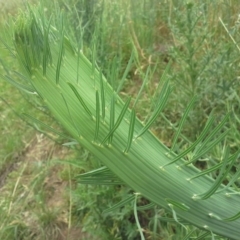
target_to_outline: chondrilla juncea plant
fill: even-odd
[[[144,124],[136,116],[135,105],[139,98],[134,101],[129,96],[125,102],[119,97],[118,92],[111,87],[101,70],[97,65],[94,57],[89,61],[68,35],[65,26],[63,14],[59,13],[56,19],[46,17],[38,12],[29,9],[27,13],[19,17],[15,24],[13,36],[14,50],[9,49],[21,66],[19,73],[24,82],[16,82],[14,73],[10,73],[4,77],[21,90],[32,93],[37,94],[55,118],[70,135],[69,140],[73,144],[78,143],[89,151],[101,161],[104,166],[94,171],[80,176],[80,181],[96,181],[100,184],[118,184],[123,183],[129,186],[134,190],[135,194],[126,199],[125,202],[134,202],[134,214],[142,239],[145,239],[137,215],[137,200],[139,196],[143,196],[153,204],[158,205],[171,212],[175,221],[184,226],[182,222],[187,222],[207,232],[227,237],[233,239],[238,239],[240,235],[240,222],[239,193],[230,186],[238,176],[238,171],[227,186],[222,184],[228,174],[238,158],[240,151],[230,154],[229,148],[226,147],[222,161],[208,169],[200,171],[193,164],[226,137],[227,132],[223,128],[229,117],[228,113],[215,127],[213,115],[210,115],[202,131],[194,142],[186,149],[176,154],[174,150],[175,145],[180,136],[182,127],[190,111],[194,107],[195,96],[189,103],[183,115],[175,134],[172,147],[168,148],[150,131],[150,127],[167,105],[167,101],[171,92],[171,87],[167,78],[167,73],[171,68],[171,62],[168,66],[159,82],[160,93],[156,102],[154,111]],[[34,117],[27,114],[22,115],[27,121],[39,123]],[[219,173],[216,179],[211,178],[210,174],[218,169]],[[48,126],[49,131],[56,131]],[[184,156],[188,156],[188,160],[184,160]]]

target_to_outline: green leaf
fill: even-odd
[[[97,90],[96,93],[96,123],[95,134],[94,141],[96,141],[98,137],[99,130],[100,118],[100,108],[99,95]]]
[[[134,53],[132,51],[131,56],[129,60],[126,68],[123,75],[121,80],[118,86],[116,93],[118,94],[122,88],[123,85],[130,70],[131,69],[134,57]]]
[[[101,167],[101,168],[81,174],[77,176],[77,181],[78,179],[79,183],[86,184],[105,185],[120,185],[124,184],[117,176],[112,173],[109,169],[105,167]]]
[[[175,221],[176,222],[181,225],[181,226],[187,230],[186,226],[180,222],[177,216],[177,214],[175,210],[174,211],[174,206],[176,206],[171,203],[168,203],[168,206],[171,208],[173,217]],[[179,206],[178,202],[176,205],[177,206]]]
[[[102,70],[100,73],[100,88],[101,100],[102,116],[103,122],[105,118],[105,95],[104,86],[103,79]]]
[[[237,214],[229,218],[224,219],[224,221],[234,221],[240,218],[240,212],[237,213]]]
[[[172,204],[171,205],[185,211],[187,211],[191,208],[187,206],[183,203],[178,202],[168,198],[166,200],[168,204]]]
[[[140,194],[136,193],[135,195],[134,208],[134,215],[138,230],[140,234],[141,240],[145,240],[145,238],[143,234],[143,229],[141,227],[138,216],[137,211],[137,203],[138,195]]]
[[[154,203],[150,203],[148,204],[143,206],[139,206],[138,205],[137,210],[142,211],[148,210],[153,208],[157,205]]]
[[[12,85],[19,89],[20,90],[29,94],[36,94],[36,92],[32,87],[28,85],[24,85],[20,83],[19,83],[11,78],[10,76],[4,76],[0,74],[0,76]]]
[[[109,129],[109,133],[102,142],[101,144],[104,144],[108,139],[108,144],[111,144],[113,139],[114,128],[115,118],[115,93],[113,93],[111,101],[110,114],[110,120]]]
[[[189,179],[190,181],[194,179],[208,174],[209,173],[210,173],[219,169],[222,167],[223,163],[225,164],[225,162],[221,162],[217,164],[212,167],[202,171],[197,174],[198,175],[193,176]],[[227,160],[227,164],[228,164],[234,160],[236,156],[234,155],[233,155]]]
[[[180,134],[184,124],[186,121],[187,117],[189,114],[189,113],[193,106],[196,100],[196,96],[192,98],[185,111],[184,112],[184,113],[179,123],[178,129],[174,136],[174,138],[172,142],[171,150],[173,150],[174,149]]]
[[[53,128],[52,128],[48,125],[37,119],[28,114],[24,113],[23,112],[22,116],[25,117],[25,118],[30,120],[34,123],[43,127],[49,131],[52,132],[57,135],[63,138],[64,139],[68,139],[73,140],[73,139],[66,135],[58,131]]]
[[[78,99],[80,103],[85,110],[92,119],[93,117],[93,116],[91,112],[80,95],[74,86],[69,81],[68,84],[71,88],[75,95]]]
[[[144,87],[145,87],[148,80],[148,76],[150,71],[150,66],[148,66],[147,73],[146,73],[142,84],[137,96],[133,105],[133,107],[134,109],[143,91]]]
[[[109,138],[110,140],[110,138],[119,126],[121,123],[125,114],[128,109],[129,103],[130,105],[131,98],[128,98],[128,99],[123,107],[119,116],[115,124],[113,122],[114,117],[112,116],[111,115],[111,120],[110,122],[112,127],[110,131],[107,135],[103,140],[101,143],[102,144],[104,144]],[[114,107],[112,107],[111,112],[115,111],[114,110]],[[112,99],[112,102],[116,101],[114,100],[116,99]]]
[[[220,172],[217,178],[212,186],[206,193],[200,194],[201,198],[202,199],[204,200],[208,198],[216,192],[222,182],[226,177],[229,172],[232,168],[239,155],[240,151],[240,150],[233,155],[235,156],[234,158],[231,163],[230,163],[228,167],[226,167],[228,161],[229,149],[227,149],[226,154],[226,156],[224,158],[222,167]]]
[[[206,232],[204,233],[200,236],[195,239],[196,240],[205,240],[207,236],[208,236],[212,233],[210,232]]]
[[[62,97],[64,101],[65,105],[67,109],[68,115],[70,117],[72,124],[77,132],[79,137],[81,136],[78,128],[75,122],[74,123],[74,119],[73,119],[69,109],[68,104],[63,94],[61,94]]]
[[[215,139],[212,141],[210,141],[210,138],[206,144],[202,144],[204,145],[204,148],[203,148],[201,143],[199,144],[200,146],[200,148],[196,151],[193,153],[195,154],[190,161],[187,162],[183,165],[188,165],[194,162],[199,159],[207,153],[218,144],[223,140],[225,139],[229,131],[226,131],[223,133]]]
[[[134,201],[135,197],[134,195],[131,195],[129,196],[116,204],[113,206],[103,211],[103,214],[106,214],[112,212],[117,209],[125,206],[128,204],[130,204]]]
[[[128,140],[126,148],[124,151],[124,153],[128,153],[129,150],[131,146],[133,139],[134,130],[135,122],[135,118],[136,118],[135,114],[135,110],[133,108],[131,115],[130,123],[129,127]]]
[[[61,28],[60,33],[61,35],[60,40],[61,38],[59,48],[58,60],[56,70],[56,84],[58,84],[59,83],[60,73],[63,56],[64,48],[64,33],[63,18],[63,14],[60,15]]]
[[[156,109],[146,124],[138,134],[135,138],[136,139],[143,135],[149,128],[156,119],[165,106],[167,101],[170,94],[170,89],[167,81],[164,85],[160,95],[159,103]]]
[[[205,143],[204,144],[208,143],[209,141],[213,136],[215,134],[221,130],[223,126],[226,122],[229,116],[230,115],[226,115],[222,121],[213,129],[215,130],[210,131],[211,128],[214,120],[212,116],[210,116],[206,124],[204,129],[203,130],[200,135],[194,143],[188,148],[176,157],[175,159],[161,167],[163,168],[176,162],[190,152],[195,148],[197,147],[197,145],[201,143],[206,136],[209,136],[205,139]],[[210,132],[210,135],[209,133]]]

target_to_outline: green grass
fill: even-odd
[[[239,37],[238,30],[239,26],[238,17],[239,9],[237,1],[229,1],[225,3],[218,1],[196,1],[189,3],[182,1],[166,1],[159,5],[159,1],[106,1],[95,5],[93,1],[76,1],[70,0],[62,4],[62,8],[70,10],[68,20],[75,27],[71,34],[83,40],[82,47],[86,55],[100,66],[112,85],[117,88],[132,53],[134,53],[133,63],[120,93],[124,99],[129,93],[135,98],[147,72],[149,76],[145,85],[144,90],[136,107],[139,116],[142,121],[146,121],[154,108],[156,100],[153,94],[156,89],[156,85],[168,62],[172,60],[171,71],[167,73],[173,90],[163,115],[168,121],[160,116],[151,128],[161,140],[171,147],[174,134],[174,128],[177,128],[183,112],[193,96],[197,94],[197,100],[194,107],[189,114],[181,133],[184,137],[180,138],[174,148],[175,152],[181,152],[189,146],[201,132],[211,112],[213,112],[217,123],[229,110],[232,114],[230,120],[225,128],[229,130],[228,136],[195,164],[202,169],[208,168],[221,161],[225,148],[229,145],[231,153],[237,151],[240,139],[238,131],[240,122],[239,111],[239,53],[229,34],[239,43]],[[138,239],[138,234],[131,206],[127,206],[105,216],[100,215],[104,209],[126,197],[130,190],[126,188],[88,186],[76,185],[73,194],[73,203],[72,215],[75,222],[79,221],[84,224],[85,228],[93,231],[104,239]],[[17,172],[10,175],[6,184],[6,196],[10,196],[17,185],[16,199],[7,198],[6,205],[12,204],[10,215],[4,223],[4,228],[0,228],[1,236],[10,236],[5,239],[14,239],[14,231],[20,232],[27,239],[32,239],[31,235],[35,230],[38,237],[42,236],[44,229],[58,229],[57,213],[43,209],[41,204],[44,200],[45,191],[40,187],[47,175],[49,167],[42,167],[38,176],[33,177],[36,172],[30,168],[32,185],[29,192],[40,188],[39,196],[34,194],[26,203],[26,198],[22,201],[17,198],[24,189],[25,183],[16,185],[16,179],[27,177],[24,164],[19,167]],[[1,130],[0,141],[0,169],[5,169],[25,147],[29,142],[34,133],[27,125],[14,115],[13,111],[1,100],[0,105],[1,114],[0,121]],[[172,217],[160,208],[141,212],[142,223],[146,229],[146,235],[156,239],[183,239],[186,234],[183,228],[171,222],[167,223],[160,220],[159,216]],[[0,81],[1,95],[17,112],[24,112],[29,111],[30,105],[25,102],[19,92],[5,82]],[[28,210],[30,200],[34,202],[34,208],[38,217],[33,221],[37,227],[24,223],[23,216]],[[69,180],[79,173],[79,167],[74,168],[69,178],[68,173],[68,167],[63,167],[61,177]],[[80,171],[85,171],[90,168],[100,166],[99,162],[92,159],[91,164],[84,162]],[[7,56],[6,51],[1,48],[1,57],[6,65],[11,64],[11,59]],[[226,178],[226,183],[238,168],[237,164]],[[90,22],[81,36],[80,20],[83,25]],[[226,32],[218,18],[221,17],[229,32]],[[201,236],[201,231],[197,230],[190,236]],[[239,191],[238,179],[233,187]],[[92,38],[99,38],[97,44]],[[89,159],[85,151],[84,159]],[[42,120],[47,117],[39,115]],[[195,229],[188,226],[189,231]],[[2,75],[5,70],[1,69]],[[218,174],[214,173],[213,178]]]
[[[37,114],[40,119],[48,119],[50,124],[54,123],[44,112],[39,113],[34,107],[44,110],[38,99],[30,102],[28,96],[6,82],[2,77],[6,73],[6,69],[17,70],[18,66],[6,49],[2,42],[0,42],[0,56],[1,62],[0,73],[1,77],[0,86],[0,109],[1,113],[0,120],[1,131],[0,138],[0,185],[1,189],[0,206],[0,216],[1,221],[0,228],[0,238],[5,240],[18,239],[55,239],[62,235],[64,230],[67,235],[69,227],[67,222],[69,221],[68,210],[69,193],[66,188],[65,192],[58,196],[62,204],[55,207],[46,205],[51,203],[51,198],[56,198],[52,191],[60,191],[65,188],[58,187],[52,182],[58,179],[54,172],[66,171],[58,164],[50,165],[49,161],[52,157],[60,159],[60,152],[65,156],[66,153],[49,140],[44,138],[17,115],[23,112],[33,113]],[[10,15],[16,16],[18,2],[8,2],[1,10],[1,20],[0,24],[1,40],[6,41],[9,32],[6,32],[5,19],[7,24],[9,24]],[[61,211],[63,204],[66,209],[64,215]],[[72,151],[68,151],[68,156],[73,155]]]

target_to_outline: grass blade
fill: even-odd
[[[136,193],[135,195],[134,208],[134,215],[137,227],[141,237],[141,240],[145,240],[145,238],[143,234],[143,230],[142,229],[138,218],[137,209],[137,203],[138,195],[140,194]]]

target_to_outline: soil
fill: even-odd
[[[68,213],[69,205],[69,180],[63,180],[60,175],[66,165],[62,164],[54,164],[49,168],[49,172],[43,181],[44,190],[46,195],[46,202],[44,203],[47,209],[62,209],[58,213],[57,219],[54,222],[56,228],[57,224],[57,234],[55,230],[52,237],[48,236],[47,240],[48,239],[59,240],[84,240],[93,239],[89,234],[82,232],[81,228],[73,225],[69,228],[69,211]],[[7,182],[8,177],[13,171],[17,171],[23,164],[27,164],[26,170],[24,170],[23,175],[23,181],[28,185],[31,180],[31,176],[32,172],[36,167],[46,163],[46,161],[56,160],[60,160],[68,158],[73,154],[68,148],[60,146],[55,143],[43,135],[38,133],[33,138],[27,146],[19,153],[14,157],[14,161],[8,166],[0,172],[0,190],[4,188],[4,186]],[[33,232],[34,238],[39,239]],[[27,219],[24,221],[28,222],[31,220]],[[29,208],[28,211],[32,211]],[[31,222],[27,224],[28,226]]]

